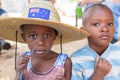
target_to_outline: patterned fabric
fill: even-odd
[[[77,51],[72,55],[71,56],[72,61],[73,65],[72,72],[72,79],[70,80],[90,80],[90,79],[93,74],[94,70],[94,64],[96,57],[98,54],[94,51],[87,45],[86,46],[82,48]],[[110,72],[105,76],[103,80],[120,80],[120,47],[118,46],[112,45],[114,44],[109,44],[109,45],[105,52],[99,57],[107,59],[112,65],[112,68]]]
[[[56,77],[56,75],[59,75],[62,71],[65,68],[63,67],[66,60],[67,58],[67,54],[59,54],[54,64],[53,67],[51,67],[51,69],[48,71],[49,73],[45,74],[45,75],[40,75],[40,74],[37,74],[33,72],[33,70],[31,69],[31,61],[29,60],[28,67],[27,68],[26,74],[24,75],[24,79],[23,78],[21,78],[21,80],[55,80]],[[22,77],[23,77],[23,75],[24,73],[22,74]],[[26,53],[25,53],[26,54]],[[50,72],[49,71],[50,71]]]

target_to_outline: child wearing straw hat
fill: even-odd
[[[71,61],[67,55],[68,54],[62,54],[62,43],[64,43],[81,39],[86,38],[88,35],[84,30],[78,29],[77,28],[66,24],[60,23],[60,19],[58,14],[57,11],[54,6],[50,1],[42,0],[36,0],[32,2],[26,7],[22,17],[16,18],[4,18],[0,19],[0,27],[1,31],[0,32],[0,36],[5,39],[12,40],[18,42],[25,42],[27,43],[30,50],[31,51],[28,51],[18,57],[16,63],[16,80],[70,80],[71,76]],[[60,44],[61,48],[61,52],[59,54],[51,50],[52,46],[56,44]]]

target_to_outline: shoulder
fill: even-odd
[[[68,56],[67,54],[59,54],[60,58],[65,64],[66,65],[70,65],[71,64],[71,60]]]
[[[119,50],[120,52],[120,46],[114,44],[110,44],[111,49],[114,50]]]
[[[68,56],[67,58],[64,65],[65,70],[71,70],[72,68],[72,63],[70,58]]]
[[[59,56],[58,56],[60,60],[62,60],[64,62],[67,60],[68,56],[67,54],[59,54]]]
[[[95,59],[96,53],[96,52],[91,49],[87,44],[86,46],[85,46],[74,53],[72,54],[70,58],[71,58],[72,64],[72,65],[76,65],[74,66],[78,65],[79,67],[79,64],[88,62],[89,61],[93,61]]]
[[[68,57],[67,56],[65,63],[67,65],[71,65],[72,63],[70,58]]]
[[[73,57],[77,57],[85,54],[82,53],[86,53],[85,52],[87,49],[87,45],[83,47],[74,52],[73,53],[70,57],[72,58]]]

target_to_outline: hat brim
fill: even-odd
[[[24,24],[31,24],[42,25],[50,27],[57,30],[59,34],[56,39],[55,42],[55,44],[59,44],[60,42],[60,35],[62,35],[62,43],[64,43],[78,40],[86,38],[88,35],[88,33],[81,29],[77,29],[76,27],[66,24],[58,22],[49,21],[37,19],[29,18],[12,18],[8,17],[10,18],[0,18],[0,36],[1,38],[9,40],[16,41],[16,30],[18,30],[21,25]],[[18,33],[17,38],[18,38],[18,42],[20,42],[25,43],[23,39],[22,38],[20,33]]]

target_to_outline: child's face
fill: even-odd
[[[92,45],[103,46],[107,46],[112,39],[114,34],[114,25],[113,16],[112,14],[108,9],[104,8],[95,8],[91,9],[90,15],[89,13],[88,16],[90,17],[86,18],[89,20],[86,20],[85,30],[86,28],[86,30],[90,35],[88,38],[89,44]]]
[[[23,29],[24,33],[25,34],[22,34],[23,39],[25,40],[29,47],[31,51],[35,51],[34,52],[38,54],[36,55],[41,55],[47,53],[49,53],[49,49],[50,50],[57,35],[57,34],[54,29],[48,28],[50,27],[35,25],[27,25],[26,27],[25,25]]]

